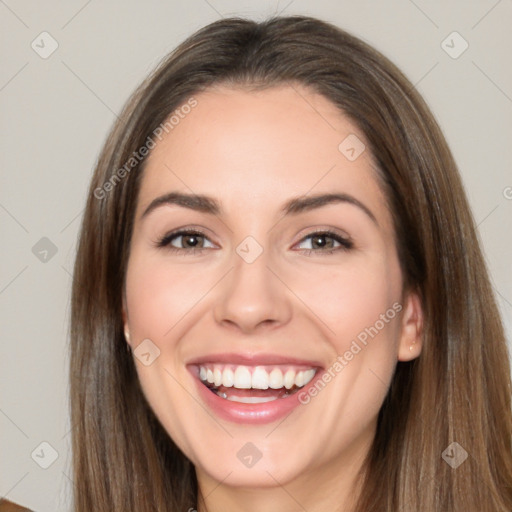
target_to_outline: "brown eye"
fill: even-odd
[[[175,241],[181,239],[181,244],[183,244],[186,248],[190,248],[201,247],[204,242],[204,237],[201,235],[192,234],[188,234],[186,235],[182,235],[178,237],[175,238]],[[173,242],[170,244],[174,246]]]
[[[179,231],[168,235],[167,235],[157,243],[157,247],[167,247],[170,249],[179,251],[194,250],[201,250],[210,247],[214,247],[213,245],[204,234],[194,231]],[[207,242],[211,246],[205,245]]]
[[[326,231],[328,232],[318,232],[312,233],[304,238],[299,245],[309,242],[309,247],[302,247],[308,254],[313,251],[316,252],[323,252],[327,254],[340,250],[347,250],[352,248],[353,244],[350,240],[332,232]]]
[[[320,235],[316,235],[311,238],[311,240],[313,248],[326,248],[324,247],[333,248],[335,245],[335,240],[331,237],[328,236],[324,234]]]

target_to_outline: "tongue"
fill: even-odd
[[[221,385],[215,390],[220,394],[224,393],[228,396],[251,397],[273,397],[281,398],[287,394],[288,390],[284,387],[279,389],[272,389],[270,388],[266,390],[254,389],[240,389],[232,387],[226,387]]]

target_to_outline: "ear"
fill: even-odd
[[[422,349],[423,319],[423,312],[420,297],[416,292],[409,292],[406,296],[404,303],[404,309],[401,320],[401,331],[398,350],[398,361],[409,361],[417,358],[420,354]]]

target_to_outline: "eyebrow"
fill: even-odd
[[[357,199],[349,194],[343,193],[330,193],[296,197],[287,201],[281,209],[281,213],[285,215],[295,215],[322,207],[330,204],[339,203],[347,203],[357,207],[361,210],[378,226],[377,219],[370,209]],[[177,192],[171,192],[154,199],[143,212],[140,218],[141,220],[146,217],[153,211],[158,208],[165,205],[175,205],[201,212],[213,215],[222,215],[222,209],[218,201],[211,197],[198,194],[192,194]]]

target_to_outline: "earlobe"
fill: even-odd
[[[124,329],[124,335],[127,342],[128,347],[127,345],[128,350],[131,348],[130,343],[130,334],[128,324],[128,323],[126,310],[124,298],[123,300],[122,309],[122,317]]]
[[[132,350],[130,335],[130,333],[127,322],[125,322],[124,325],[124,338],[125,336],[126,346],[125,344],[128,353],[130,353]]]
[[[421,301],[419,295],[415,292],[410,292],[406,297],[401,322],[401,331],[398,350],[398,361],[409,361],[416,358],[420,355],[422,348],[423,326],[423,313]]]

